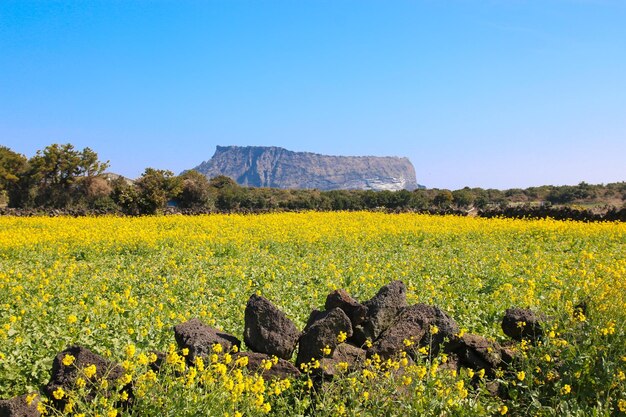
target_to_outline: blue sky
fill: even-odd
[[[0,1],[0,143],[28,156],[49,144],[69,142],[80,148],[89,146],[111,162],[111,171],[135,178],[148,166],[180,172],[212,157],[216,145],[273,145],[295,150],[341,155],[406,155],[415,165],[418,182],[429,187],[456,188],[467,186],[506,188],[550,184],[603,183],[626,180],[626,4],[619,0],[350,1],[346,0],[241,1],[237,0],[169,1]]]

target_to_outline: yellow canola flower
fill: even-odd
[[[62,362],[63,365],[68,366],[72,365],[74,362],[75,358],[74,356],[70,354],[66,354],[63,359]]]
[[[241,356],[235,360],[235,364],[240,367],[245,367],[248,365],[249,359],[247,356]]]
[[[125,353],[128,358],[132,358],[135,354],[136,352],[136,348],[134,344],[128,344],[125,349]]]
[[[54,390],[52,394],[55,399],[60,400],[65,396],[65,392],[62,387],[59,387],[55,390]]]
[[[43,352],[30,352],[16,341],[30,342],[30,334],[49,334],[51,344],[61,346],[68,337],[99,341],[115,331],[120,352],[109,346],[111,360],[120,360],[128,343],[153,347],[171,338],[170,327],[187,320],[196,312],[208,326],[225,325],[228,332],[236,331],[248,296],[254,292],[277,299],[295,319],[304,322],[309,306],[322,305],[325,294],[342,286],[364,300],[374,295],[381,286],[396,278],[405,281],[410,303],[422,302],[452,310],[452,316],[462,313],[451,308],[465,302],[500,312],[513,305],[529,306],[559,318],[557,327],[547,331],[549,340],[539,358],[546,366],[540,375],[524,375],[523,381],[557,381],[563,376],[550,372],[551,364],[571,359],[565,339],[580,328],[607,344],[588,354],[622,351],[613,349],[622,332],[626,268],[623,252],[626,224],[488,219],[454,216],[439,217],[406,213],[392,215],[362,212],[358,213],[272,213],[265,215],[157,216],[137,218],[13,218],[0,215],[0,252],[7,265],[0,273],[0,293],[7,296],[0,303],[0,352],[0,361],[25,375],[31,370],[13,362],[12,351],[24,352],[23,364],[42,363]],[[230,415],[245,406],[250,381],[238,382],[234,370],[242,366],[226,366],[229,358],[220,351],[213,368],[206,356],[206,370],[194,361],[195,371],[179,368],[185,361],[177,347],[173,369],[180,377],[171,383],[184,385],[186,376],[197,372],[198,387],[209,387],[232,377],[235,391],[242,386],[247,389],[229,409]],[[146,360],[156,362],[156,354],[135,354],[123,365],[146,397],[159,390],[150,388],[149,379],[153,376],[157,385],[168,379],[148,373]],[[436,382],[417,383],[420,357],[414,365],[402,357],[393,362],[370,362],[377,382],[398,364],[414,380],[415,392],[423,385],[422,396],[434,394]],[[456,389],[447,372],[437,372],[435,380],[442,380],[440,405],[453,409],[460,406],[461,390]],[[71,306],[70,310],[60,309],[58,319],[64,335],[41,331],[47,312],[57,305]],[[615,408],[623,385],[619,367],[606,370],[612,373],[611,406]],[[576,313],[575,302],[592,297],[593,315],[588,318]],[[526,361],[540,349],[524,340],[517,349]],[[471,330],[484,328],[479,317],[457,317]],[[348,383],[358,397],[365,388],[361,374]],[[79,369],[74,389],[96,374]],[[600,382],[594,374],[582,369],[571,375]],[[489,278],[490,291],[486,291],[484,276]],[[37,365],[40,376],[49,371]],[[547,365],[543,357],[547,351],[551,356]],[[164,399],[155,394],[155,404]]]
[[[97,371],[96,366],[92,364],[84,368],[83,371],[85,375],[87,378],[91,378],[95,375]]]
[[[25,400],[27,405],[32,405],[33,401],[38,397],[38,394],[36,393],[32,393],[28,395],[27,396]]]

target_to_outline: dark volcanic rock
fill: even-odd
[[[53,361],[51,373],[51,379],[45,387],[45,392],[48,397],[52,399],[56,407],[60,409],[65,405],[65,397],[59,400],[54,399],[53,392],[60,387],[67,391],[73,388],[75,381],[78,376],[84,377],[84,369],[94,364],[97,372],[89,380],[96,381],[104,378],[111,383],[111,388],[119,378],[124,375],[124,370],[121,366],[106,359],[92,352],[86,348],[78,346],[71,346],[57,354]],[[74,357],[73,363],[68,366],[62,363],[67,354]],[[96,392],[89,392],[87,399],[91,400]]]
[[[312,323],[301,336],[299,340],[299,346],[296,364],[299,368],[301,364],[310,362],[313,359],[321,359],[323,355],[322,351],[327,345],[331,350],[331,356],[335,348],[339,343],[337,337],[341,332],[345,332],[348,338],[352,335],[352,329],[350,321],[346,314],[338,307],[327,312],[320,318]]]
[[[248,363],[245,367],[251,372],[260,373],[265,380],[276,379],[296,378],[301,375],[300,371],[289,361],[279,358],[277,362],[268,370],[263,367],[263,360],[267,360],[271,361],[272,357],[269,355],[261,353],[247,352],[239,352],[231,356],[234,358],[232,364],[235,365],[237,360],[242,357],[248,357]]]
[[[245,311],[245,319],[244,340],[246,344],[252,351],[276,356],[285,359],[290,359],[295,349],[300,333],[293,322],[281,311],[265,298],[257,295],[252,295],[247,304]]]
[[[308,319],[304,329],[303,328],[303,333],[307,331],[315,322],[324,318],[329,314],[329,311],[324,311],[315,309],[311,311],[311,312]]]
[[[405,349],[404,340],[409,340],[417,346],[429,346],[433,354],[437,353],[440,345],[445,341],[454,342],[459,331],[457,323],[440,308],[423,304],[418,304],[404,308],[393,323],[378,339],[368,351],[368,356],[378,354],[381,358],[386,359],[398,354]],[[434,325],[437,329],[436,333],[431,332],[431,328],[434,332]]]
[[[232,349],[233,345],[240,349],[241,343],[236,337],[202,323],[199,319],[195,318],[184,323],[174,326],[175,338],[178,345],[181,349],[185,348],[189,349],[189,354],[187,357],[188,363],[193,363],[197,356],[206,356],[210,354],[212,349],[215,344],[220,344],[225,351]]]
[[[502,320],[502,329],[505,334],[515,340],[520,341],[523,339],[535,341],[543,335],[543,331],[540,318],[531,309],[513,308],[508,308]]]
[[[406,299],[406,287],[402,281],[394,281],[389,284],[382,287],[374,297],[364,303],[368,310],[365,321],[354,329],[355,334],[353,340],[356,345],[361,346],[365,343],[366,339],[374,341],[393,323],[398,315],[407,304]]]
[[[256,147],[218,146],[212,158],[193,169],[211,178],[221,175],[229,176],[242,186],[282,188],[287,189],[316,189],[323,190],[346,189],[379,190],[398,190],[405,189],[412,190],[418,187],[413,166],[407,158],[389,157],[363,157],[329,156],[305,152],[294,152],[278,147]]]
[[[333,376],[341,372],[339,365],[341,363],[347,364],[347,372],[353,370],[365,361],[366,357],[366,352],[365,350],[346,343],[339,343],[336,347],[331,357],[323,358],[320,361],[320,367],[325,376]]]
[[[365,306],[353,298],[344,289],[340,289],[332,292],[327,296],[325,304],[325,309],[330,310],[334,308],[341,308],[351,320],[353,327],[360,324],[365,320],[368,310]]]
[[[41,415],[37,409],[37,405],[39,402],[39,397],[37,394],[29,405],[28,398],[29,394],[27,394],[6,400],[0,400],[0,417],[40,417]]]
[[[502,348],[497,342],[491,341],[479,335],[465,334],[461,339],[459,345],[454,351],[458,355],[461,365],[476,370],[484,369],[487,375],[492,376],[495,374],[495,370],[499,368],[505,368],[512,358],[510,352]]]

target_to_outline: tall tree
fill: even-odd
[[[143,174],[135,183],[138,194],[138,203],[139,209],[142,214],[153,214],[157,213],[166,207],[167,202],[178,194],[179,190],[179,178],[174,176],[173,172],[166,170],[161,170],[147,167]]]
[[[9,148],[4,146],[0,146],[0,202],[2,199],[6,203],[8,198],[15,194],[21,177],[23,176],[27,169],[28,165],[26,157],[13,151]],[[11,205],[12,201],[7,201]]]
[[[96,153],[89,148],[85,148],[81,151],[76,150],[73,145],[68,143],[63,145],[55,144],[46,147],[43,151],[39,151],[29,161],[30,166],[29,175],[37,186],[36,197],[37,205],[57,207],[67,207],[86,194],[86,190],[90,185],[91,179],[102,174],[108,166],[108,162],[100,162]]]
[[[208,180],[205,175],[193,170],[190,170],[180,175],[180,191],[177,198],[179,202],[180,207],[185,208],[197,208],[208,207],[210,198],[210,185]]]

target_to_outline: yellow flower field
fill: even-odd
[[[353,213],[300,213],[122,218],[0,218],[0,399],[36,391],[48,380],[53,356],[71,344],[79,344],[130,367],[139,381],[149,381],[151,396],[136,401],[143,415],[254,415],[258,414],[293,415],[588,415],[615,415],[626,410],[626,337],[626,224],[489,219],[361,212]],[[359,300],[370,299],[382,285],[398,278],[407,283],[409,303],[423,302],[440,306],[466,331],[507,342],[499,324],[504,310],[512,306],[529,307],[544,313],[550,330],[546,340],[538,345],[514,346],[522,358],[507,383],[510,397],[504,399],[488,394],[487,381],[466,373],[450,374],[435,369],[445,358],[411,364],[373,364],[370,371],[338,378],[314,401],[302,393],[309,389],[307,380],[254,389],[255,376],[213,374],[204,385],[198,383],[203,370],[183,369],[164,382],[148,373],[145,358],[153,350],[169,352],[175,365],[173,326],[195,316],[242,339],[244,309],[249,296],[256,292],[273,301],[302,329],[312,308],[321,308],[329,291],[343,287]],[[98,407],[77,404],[67,410],[67,415],[125,415],[104,397]],[[574,307],[584,301],[588,306],[586,315],[575,314]],[[395,366],[408,366],[402,377],[388,370]],[[238,382],[242,384],[240,396],[232,397]],[[210,397],[213,407],[199,406]]]

